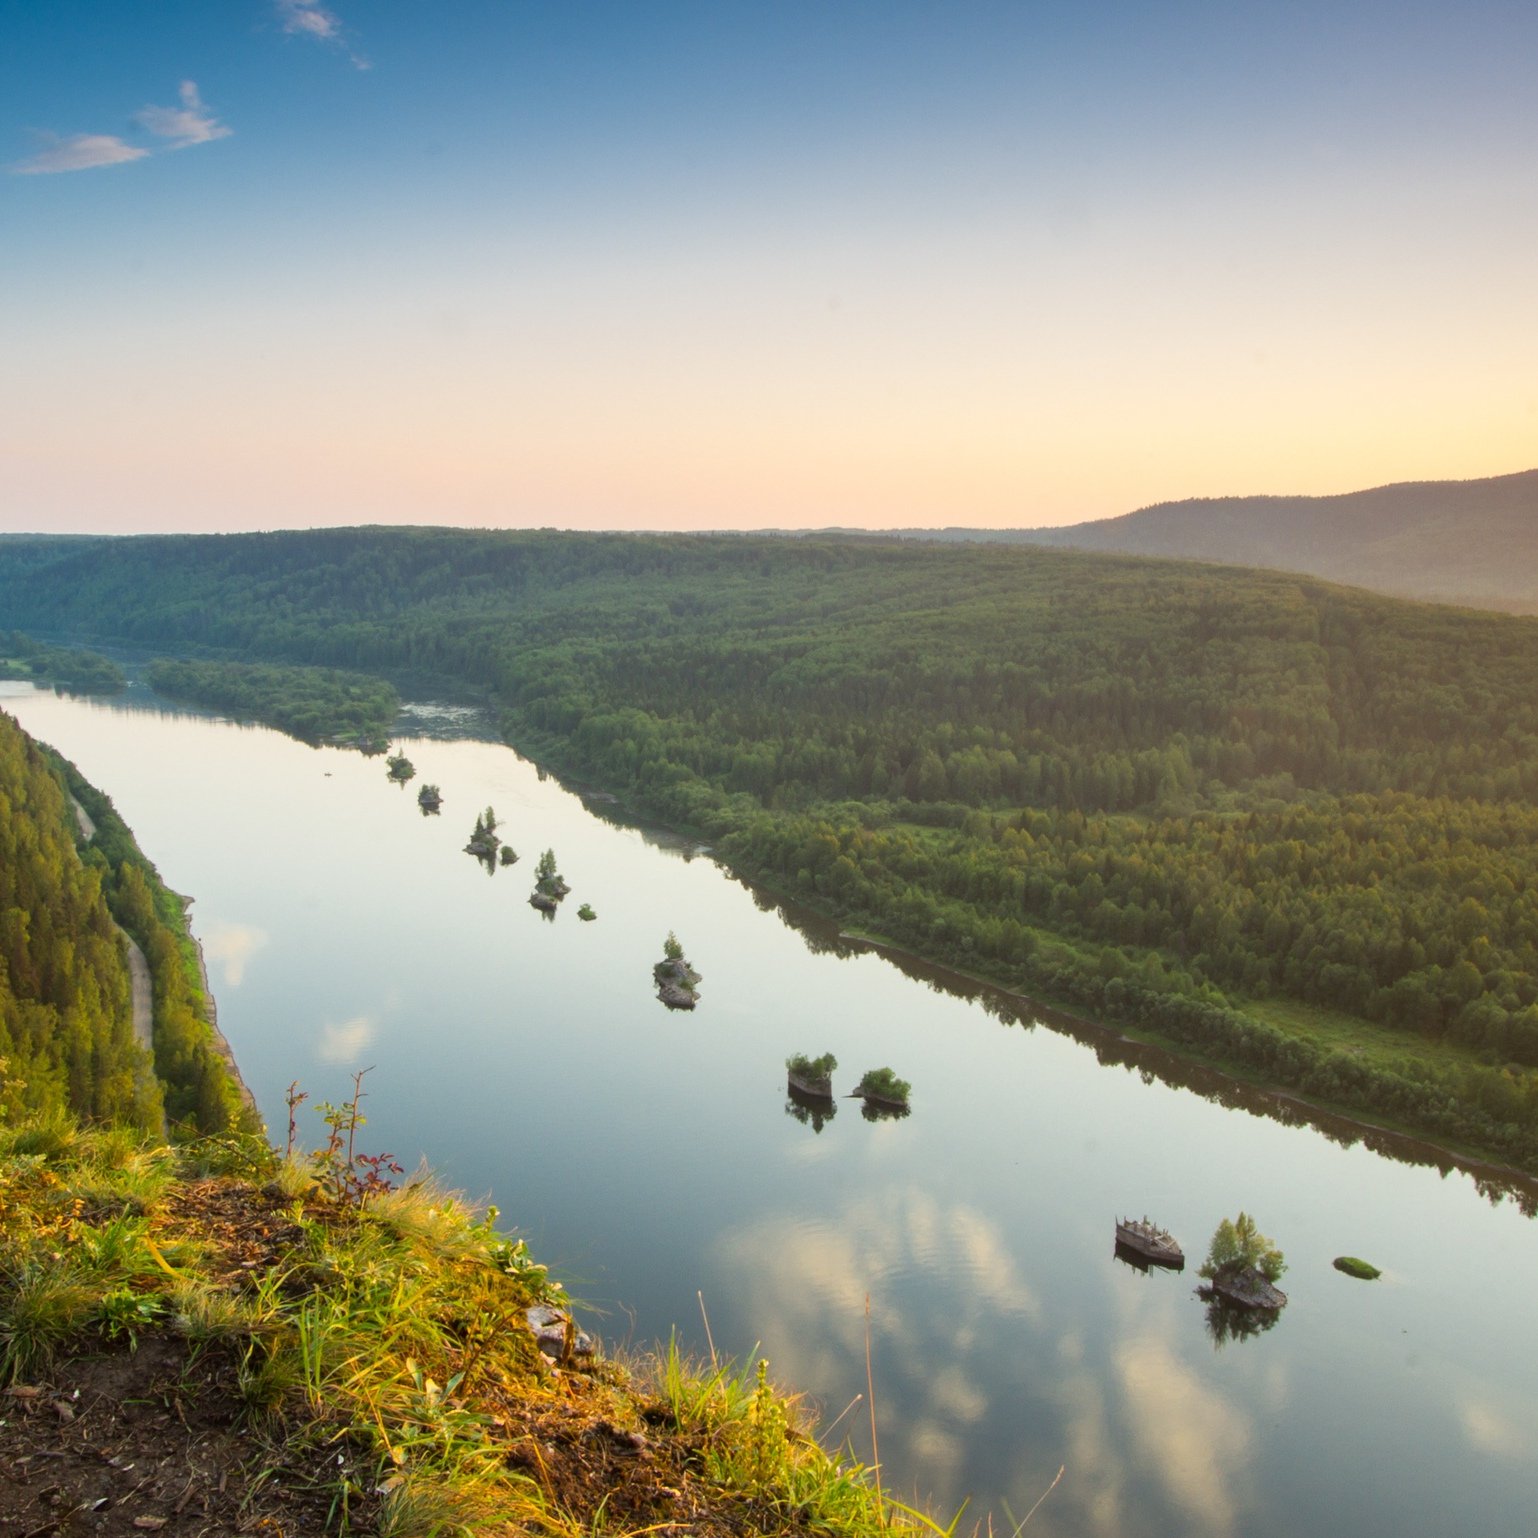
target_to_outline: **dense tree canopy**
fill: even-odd
[[[142,1055],[134,1040],[129,973],[103,888],[103,865],[83,863],[76,851],[74,810],[45,757],[8,716],[0,713],[0,1060],[0,1106],[8,1112],[68,1109],[89,1118],[127,1121],[149,1129],[160,1126],[160,1100],[143,1070]]]

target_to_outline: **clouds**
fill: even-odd
[[[91,169],[125,163],[143,158],[151,152],[147,149],[132,145],[115,136],[95,134],[78,134],[63,136],[40,130],[35,135],[41,146],[32,156],[8,167],[13,174],[36,175]]]
[[[316,0],[277,0],[279,14],[286,32],[312,36],[327,41],[340,40],[340,20]]]
[[[33,155],[8,167],[13,174],[40,175],[100,168],[130,163],[164,150],[176,150],[230,136],[232,129],[218,121],[201,100],[195,81],[181,82],[178,107],[147,105],[134,114],[135,123],[160,144],[133,144],[118,136],[83,133],[63,136],[47,131],[35,132],[40,146]]]
[[[208,112],[202,102],[195,81],[182,81],[179,93],[181,105],[178,109],[148,105],[135,114],[135,121],[152,134],[168,141],[166,148],[177,149],[208,142],[230,135],[232,131]]]
[[[336,45],[345,50],[354,66],[360,69],[370,69],[370,63],[354,51],[346,41],[342,24],[339,17],[318,0],[276,0],[277,13],[285,33],[312,38],[322,42]]]

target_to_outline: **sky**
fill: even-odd
[[[1330,493],[1407,480],[1478,478],[1538,467],[1538,4],[1369,0],[1100,3],[1093,0],[0,0],[0,531],[207,531],[369,523],[645,529],[1059,525],[1189,496]]]

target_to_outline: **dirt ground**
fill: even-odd
[[[235,1389],[233,1364],[208,1351],[198,1358],[178,1336],[142,1336],[136,1350],[118,1347],[61,1365],[43,1382],[15,1385],[0,1396],[0,1533],[8,1538],[159,1533],[165,1538],[221,1538],[225,1535],[264,1534],[284,1538],[323,1533],[332,1522],[337,1463],[350,1455],[333,1447],[314,1450],[309,1465],[248,1473],[244,1469],[256,1448],[236,1418],[244,1407]],[[353,1510],[353,1521],[368,1526],[368,1511]]]

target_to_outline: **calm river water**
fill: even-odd
[[[160,705],[139,686],[113,703],[73,699],[0,684],[0,704],[110,794],[171,887],[191,895],[224,1029],[272,1131],[282,1137],[285,1087],[296,1078],[314,1101],[345,1099],[353,1070],[368,1066],[365,1147],[432,1166],[472,1196],[488,1196],[567,1282],[611,1350],[678,1337],[704,1355],[701,1297],[721,1352],[768,1355],[776,1379],[807,1391],[831,1421],[864,1387],[867,1298],[885,1483],[949,1516],[962,1501],[1007,1533],[1065,1468],[1029,1526],[1031,1535],[1277,1535],[1531,1535],[1538,1482],[1538,1224],[1461,1173],[1392,1159],[1099,1058],[1092,1044],[915,977],[876,953],[839,954],[816,926],[798,927],[688,844],[613,824],[503,745],[444,734],[471,729],[456,713],[422,708],[400,728],[419,778],[404,790],[387,782],[383,763]],[[1113,1256],[1114,1217],[1153,1214],[1199,1259],[1218,1220],[1245,1208],[1287,1252],[1290,1305],[1268,1333],[1216,1341],[1192,1274],[1141,1273]],[[837,1089],[884,1063],[914,1084],[909,1118],[870,1123],[848,1099],[820,1130],[788,1114],[782,1061],[795,1050],[838,1055]],[[649,972],[672,928],[703,977],[698,1011],[672,1014],[655,1000]],[[488,803],[521,862],[491,875],[461,848]],[[573,891],[553,923],[527,905],[536,858],[551,847]],[[868,1408],[862,1402],[833,1433],[870,1458]],[[1340,1253],[1363,1255],[1386,1273],[1368,1285],[1331,1269]],[[422,817],[414,791],[425,780],[443,788],[442,815]]]

